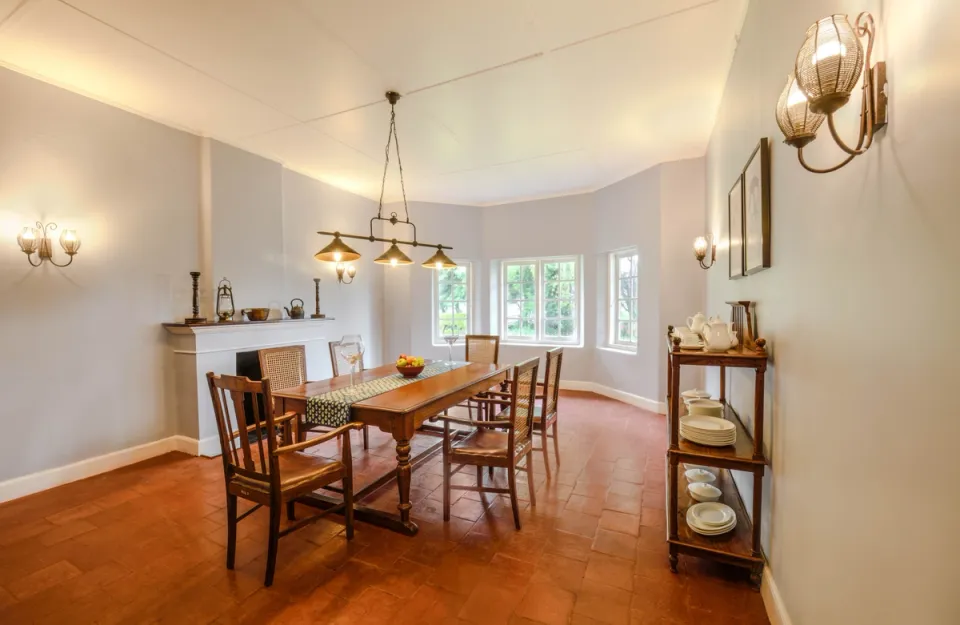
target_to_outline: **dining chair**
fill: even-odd
[[[538,393],[536,397],[540,402],[535,408],[533,420],[535,433],[539,429],[541,443],[541,447],[534,447],[534,451],[542,451],[546,475],[550,478],[550,472],[548,458],[548,438],[552,438],[557,467],[560,463],[560,456],[558,440],[558,420],[557,411],[559,392],[560,373],[563,356],[563,347],[557,347],[547,351],[545,360],[544,381],[537,383],[538,388],[543,388]],[[552,430],[552,435],[547,431]]]
[[[338,356],[337,349],[342,342],[338,340],[336,341],[329,341],[328,346],[330,355],[332,371],[332,375],[337,378],[340,374],[340,367],[339,369],[340,360]],[[366,451],[369,447],[369,431],[368,426],[363,425],[363,446]],[[364,370],[364,364],[362,352],[358,363],[360,372]]]
[[[533,358],[514,366],[510,397],[475,397],[474,401],[488,405],[491,418],[483,420],[446,416],[440,416],[444,421],[443,450],[443,518],[448,522],[450,517],[450,495],[452,489],[484,493],[509,493],[516,529],[521,529],[517,497],[516,472],[521,469],[526,472],[531,505],[536,506],[533,466],[532,441],[533,419],[539,358]],[[507,470],[509,488],[483,487],[483,466],[490,467],[501,467]],[[476,466],[477,486],[460,486],[451,484],[451,477],[467,466]],[[451,439],[451,423],[475,427],[475,431],[460,440]],[[523,468],[519,463],[526,458]],[[459,465],[452,471],[453,463]]]
[[[465,335],[465,359],[467,362],[498,365],[500,340],[499,335]],[[480,407],[474,405],[474,398],[472,397],[457,405],[460,407],[467,407],[469,418],[473,418],[473,409],[478,408],[478,416],[480,416]],[[478,397],[484,397],[483,393],[479,393]]]
[[[274,406],[270,378],[252,382],[249,378],[209,373],[207,377],[220,441],[226,490],[227,530],[226,567],[232,570],[235,563],[237,524],[262,506],[269,506],[268,550],[264,585],[271,586],[273,582],[279,538],[334,512],[344,511],[347,540],[353,539],[353,477],[349,432],[360,427],[359,423],[349,423],[308,441],[292,443],[288,427],[281,438],[279,427],[298,417],[293,411],[276,417],[271,409],[261,408]],[[315,515],[296,522],[280,531],[281,511],[285,504],[289,521],[295,521],[294,502],[320,488],[330,485],[342,480],[343,503]],[[343,436],[341,459],[337,460],[303,453],[306,449]],[[238,517],[237,511],[238,497],[253,502],[255,506]]]

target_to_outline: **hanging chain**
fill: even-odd
[[[397,157],[404,208],[405,217],[404,221],[409,222],[409,215],[405,190],[402,165],[400,154],[399,142],[396,131],[395,114],[395,106],[391,103],[391,113],[390,124],[388,132],[388,140],[385,149],[385,162],[381,188],[381,192],[378,210],[378,218],[382,218],[383,200],[384,196],[386,179],[388,170],[391,139],[396,144]]]

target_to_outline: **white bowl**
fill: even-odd
[[[722,491],[718,488],[709,483],[703,482],[693,482],[688,485],[688,492],[693,499],[699,502],[717,502],[722,495]]]
[[[710,399],[711,395],[708,391],[699,389],[690,389],[681,393],[681,397],[683,398],[685,402],[697,399]]]
[[[684,474],[688,482],[692,483],[696,482],[701,483],[711,483],[716,480],[716,476],[710,471],[703,469],[692,469],[686,471]]]
[[[703,415],[717,417],[723,417],[723,404],[717,401],[706,399],[694,399],[686,403],[690,415]]]

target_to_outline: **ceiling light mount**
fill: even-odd
[[[359,259],[361,255],[340,240],[344,238],[362,239],[371,242],[382,242],[391,244],[387,250],[373,262],[395,266],[414,263],[397,245],[402,245],[436,247],[443,257],[438,264],[435,253],[434,258],[421,266],[438,269],[442,265],[457,266],[443,252],[444,248],[451,251],[452,247],[439,244],[431,244],[418,242],[416,226],[410,219],[404,184],[403,171],[396,128],[395,107],[401,96],[397,91],[387,91],[385,96],[391,107],[387,143],[385,149],[385,162],[377,216],[370,218],[369,235],[344,234],[337,231],[318,231],[319,235],[333,236],[334,240],[315,255],[316,260],[338,263]],[[383,201],[388,170],[391,142],[396,148],[398,169],[403,200],[404,217],[400,218],[396,212],[391,212],[387,218],[383,216]],[[376,221],[388,222],[392,225],[405,224],[413,229],[413,240],[390,239],[374,236],[374,225]]]

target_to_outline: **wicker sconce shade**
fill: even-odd
[[[825,119],[825,115],[813,112],[806,96],[796,83],[795,78],[791,73],[777,103],[776,114],[778,124],[785,137],[784,142],[791,146],[801,148],[815,139],[817,131]]]
[[[795,75],[798,84],[809,100],[812,112],[828,114],[836,111],[847,102],[860,77],[864,63],[864,51],[856,32],[845,15],[839,14],[820,19],[806,30],[806,38],[796,58]]]

